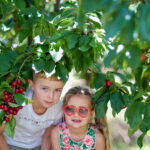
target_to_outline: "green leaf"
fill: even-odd
[[[150,40],[150,36],[148,35],[150,35],[150,31],[149,27],[150,25],[149,18],[150,14],[149,9],[150,9],[150,5],[144,5],[142,6],[141,7],[140,13],[139,16],[139,21],[138,19],[139,23],[139,28],[141,36],[144,41],[149,41]]]
[[[123,96],[123,100],[125,104],[125,106],[129,106],[127,105],[131,103],[133,99],[132,96],[125,94]]]
[[[0,88],[7,88],[8,87],[9,89],[10,86],[8,82],[3,81],[0,86]]]
[[[90,39],[89,36],[85,35],[81,36],[81,37],[79,41],[79,46],[85,45],[88,44]]]
[[[26,53],[22,53],[24,54],[19,55],[16,59],[14,63],[15,66],[21,59],[23,59],[26,55]]]
[[[114,110],[118,113],[122,110],[122,108],[124,105],[123,98],[120,92],[116,92],[112,94],[110,98],[111,105]]]
[[[129,128],[128,131],[128,135],[131,136],[138,130],[141,124],[136,124],[138,125],[134,128],[133,129]]]
[[[104,86],[105,85],[106,77],[104,74],[100,73],[95,75],[94,83],[92,84],[94,84],[94,88],[98,89],[99,88]]]
[[[97,104],[98,104],[100,99],[103,95],[103,93],[104,95],[107,89],[108,88],[104,87],[102,88],[101,89],[96,91],[94,95],[94,103]]]
[[[14,0],[14,2],[16,6],[18,9],[22,9],[26,7],[25,1],[23,0]]]
[[[27,104],[28,100],[24,95],[20,94],[16,94],[15,93],[14,98],[16,101],[18,105],[22,105],[23,103]]]
[[[58,78],[59,79],[63,81],[65,84],[66,82],[67,81],[69,76],[68,75],[68,71],[66,67],[59,63],[56,65],[56,75]]]
[[[105,25],[106,34],[105,38],[107,39],[111,37],[114,37],[120,30],[126,22],[125,17],[128,13],[128,7],[122,6],[118,9],[116,9],[116,10],[112,15],[113,19],[112,17],[111,21],[107,22],[106,27]]]
[[[137,125],[138,124],[142,122],[142,115],[144,108],[144,104],[141,102],[135,102],[131,104],[127,109],[125,113],[125,117],[127,120],[127,121],[131,128],[135,128]]]
[[[20,105],[13,103],[9,102],[8,105],[12,107],[18,107]]]
[[[47,73],[51,73],[55,67],[55,62],[52,60],[50,60],[46,62],[44,67],[44,71],[49,72]]]
[[[84,9],[89,12],[92,11],[93,11],[100,8],[101,6],[101,1],[99,0],[81,0],[83,5],[83,9]]]
[[[79,47],[79,50],[84,52],[89,50],[90,46],[86,44],[87,45],[83,45]]]
[[[2,124],[4,116],[5,116],[6,112],[4,110],[0,109],[0,126]]]
[[[19,43],[22,43],[24,39],[25,41],[25,37],[26,38],[30,35],[31,35],[32,32],[30,28],[29,30],[21,30],[21,32],[19,32]]]
[[[97,47],[97,43],[98,43],[95,37],[92,37],[92,38],[89,44],[91,46],[94,48]]]
[[[75,33],[74,33],[70,35],[69,35],[66,40],[67,40],[68,48],[70,49],[74,48],[76,44],[78,41],[79,35]]]
[[[134,100],[135,100],[142,97],[144,95],[148,93],[144,91],[140,91],[134,96]]]
[[[142,148],[143,144],[143,140],[145,135],[144,133],[142,134],[138,137],[137,143],[140,148]]]
[[[17,54],[15,51],[8,51],[6,54],[6,55],[9,59],[10,64],[11,63],[15,63],[14,62],[16,59],[18,55]]]
[[[16,120],[15,120],[14,116],[13,116],[10,121],[5,124],[5,130],[4,130],[7,135],[12,138],[14,137],[15,129],[16,124]]]
[[[11,59],[7,56],[3,54],[0,54],[0,63],[1,61],[0,66],[0,74],[4,74],[5,73],[10,69],[11,65],[9,59]]]
[[[53,36],[49,38],[48,36],[48,41],[51,42],[56,42],[61,39],[70,34],[71,31],[64,31],[63,33],[59,33],[57,32],[52,35]]]
[[[113,59],[115,59],[117,55],[115,50],[110,50],[108,54],[106,56],[104,60],[104,63],[106,67],[109,67]]]
[[[37,60],[39,61],[34,62],[34,65],[37,71],[39,71],[43,70],[45,63],[46,62],[42,59]]]
[[[95,105],[95,110],[96,118],[99,118],[97,119],[104,117],[107,111],[107,104],[109,99],[109,95],[110,94],[106,93],[102,96],[104,97],[102,97],[98,100],[99,102],[99,103]]]
[[[126,56],[127,61],[130,67],[132,67],[134,69],[138,67],[140,65],[141,61],[140,56],[141,58],[141,50],[136,46],[131,46],[127,47],[128,52],[127,50],[128,53],[129,51],[129,56]]]

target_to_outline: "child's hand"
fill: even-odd
[[[5,127],[5,123],[2,123],[1,127],[0,125],[0,134],[3,134]]]

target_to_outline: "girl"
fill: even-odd
[[[94,111],[93,96],[90,91],[86,88],[82,87],[78,86],[80,87],[75,87],[70,89],[66,94],[63,101],[64,109],[65,122],[61,123],[52,130],[51,137],[52,150],[110,150],[110,148],[109,139],[106,137],[104,132],[108,132],[105,119],[101,119],[102,122],[96,120],[96,125],[97,123],[98,128],[90,123],[89,123],[92,118],[93,114],[94,116]],[[105,128],[105,130],[102,129]]]

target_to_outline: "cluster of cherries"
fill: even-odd
[[[19,94],[23,94],[24,90],[25,89],[20,86],[23,84],[21,80],[19,78],[15,81],[12,81],[11,84],[12,90],[13,92],[11,93],[7,91],[4,91],[3,94],[4,95],[3,104],[0,105],[0,109],[4,110],[6,113],[5,117],[4,117],[3,121],[8,122],[10,121],[9,115],[17,115],[18,111],[23,108],[23,106],[13,107],[9,106],[8,103],[8,102],[12,103],[17,104],[15,99],[14,98],[14,94],[21,93]]]

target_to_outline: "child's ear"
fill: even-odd
[[[33,91],[34,89],[34,84],[32,80],[28,80],[30,86]]]

